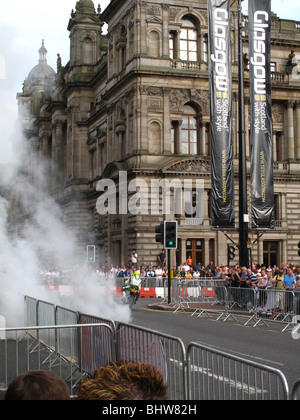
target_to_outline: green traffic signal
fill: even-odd
[[[177,249],[177,221],[165,221],[164,224],[164,247],[167,249]]]

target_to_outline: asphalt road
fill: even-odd
[[[151,309],[151,306],[156,303],[160,303],[162,299],[139,299],[132,312],[132,324],[148,328],[174,336],[181,338],[186,346],[192,341],[210,346],[227,352],[234,355],[259,362],[280,370],[285,375],[291,391],[292,386],[300,376],[300,339],[296,340],[292,338],[291,332],[282,332],[283,325],[278,323],[269,323],[269,327],[261,324],[255,328],[231,321],[221,322],[207,316],[196,317],[189,313],[177,312],[155,309]]]

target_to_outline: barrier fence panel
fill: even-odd
[[[37,325],[40,326],[51,325],[55,325],[55,305],[51,303],[41,300],[37,300]],[[38,334],[38,344],[41,344],[45,346],[50,350],[54,351],[56,347],[56,333],[55,329],[41,329],[37,330]],[[35,348],[31,351],[33,351],[37,348]]]
[[[75,364],[80,369],[80,340],[78,327],[73,329],[61,329],[57,331],[56,344],[55,350],[59,357],[63,357],[68,362]],[[78,312],[70,310],[66,308],[60,306],[56,306],[55,311],[55,325],[78,325],[79,316]]]
[[[114,331],[108,324],[92,324],[70,325],[59,325],[53,326],[12,328],[0,329],[4,333],[7,338],[0,340],[0,391],[5,391],[12,380],[21,373],[30,370],[48,370],[53,372],[65,379],[70,389],[70,395],[74,395],[76,386],[82,377],[82,373],[77,370],[74,371],[74,363],[65,363],[64,358],[58,357],[55,364],[53,364],[50,357],[45,357],[45,350],[49,352],[48,356],[53,355],[52,349],[45,347],[42,352],[39,348],[35,353],[30,351],[30,345],[33,340],[32,331],[38,330],[38,336],[48,336],[53,334],[59,337],[62,333],[63,336],[69,335],[69,348],[65,347],[65,352],[71,355],[77,353],[73,346],[77,347],[76,340],[73,340],[73,334],[79,337],[83,337],[82,331],[84,330],[85,340],[90,343],[92,354],[97,352],[94,346],[98,344],[88,337],[97,336],[99,329],[106,330],[106,337],[113,342]],[[79,342],[81,347],[84,342]]]
[[[162,374],[165,380],[168,384],[169,392],[169,399],[174,400],[180,400],[187,399],[185,359],[185,348],[181,339],[151,330],[135,326],[119,323],[117,327],[116,338],[117,360],[133,360],[138,362],[150,364],[156,367]]]
[[[94,329],[92,334],[84,328],[81,331],[81,367],[82,371],[91,374],[100,366],[104,366],[116,360],[115,343],[115,337],[110,334],[110,331],[115,331],[116,329],[115,322],[113,321],[85,314],[79,313],[79,324],[105,324],[109,326],[109,330],[101,327]]]
[[[300,400],[300,377],[294,384],[292,389],[291,396],[291,400]]]
[[[288,385],[285,376],[279,370],[232,355],[197,343],[190,343],[187,349],[187,367],[189,394],[189,400],[285,400],[289,398],[289,394]]]
[[[285,331],[293,322],[293,317],[300,314],[299,307],[299,293],[294,291],[286,290],[280,290],[272,288],[273,289],[264,289],[257,291],[257,323],[265,320],[270,321],[274,321],[286,324],[282,331]]]
[[[223,285],[219,285],[215,284],[214,286],[206,287],[201,286],[201,298],[199,306],[192,315],[196,315],[199,311],[198,317],[205,315],[212,317],[213,315],[217,315],[217,319],[221,319],[222,315],[226,315],[227,307],[227,289]]]
[[[25,316],[24,318],[25,326],[34,326],[38,325],[37,318],[37,299],[28,296],[24,296],[24,308]]]

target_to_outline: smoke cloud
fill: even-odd
[[[40,299],[91,315],[103,318],[128,322],[130,318],[130,309],[122,305],[110,290],[114,291],[114,280],[98,277],[86,261],[86,250],[85,245],[79,243],[76,231],[67,225],[63,211],[48,192],[49,179],[48,172],[49,162],[43,161],[30,151],[27,144],[23,140],[17,123],[13,135],[13,142],[14,158],[10,164],[2,167],[0,175],[1,184],[0,211],[0,316],[5,316],[6,326],[23,326],[24,295]],[[55,294],[47,292],[42,279],[41,270],[48,265],[60,271],[64,270],[68,278],[67,284],[73,287],[75,293],[67,297],[61,297]]]

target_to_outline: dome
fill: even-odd
[[[88,15],[92,14],[93,15],[96,13],[94,4],[92,0],[79,0],[76,5],[76,12],[80,12],[79,13],[84,15]]]
[[[47,58],[46,60],[47,50],[44,45],[44,40],[42,40],[42,45],[39,51],[39,62],[29,73],[27,79],[27,83],[29,87],[36,84],[50,85],[54,83],[56,75],[56,73],[52,67],[47,64]]]

